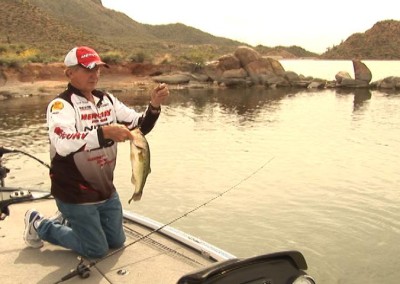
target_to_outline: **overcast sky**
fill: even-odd
[[[116,0],[102,0],[103,6],[124,13],[139,23],[155,25],[162,24],[181,23],[196,28],[213,35],[241,41],[254,46],[260,44],[270,47],[280,45],[285,46],[298,45],[309,51],[320,53],[325,52],[328,48],[339,44],[355,33],[362,33],[371,28],[376,22],[389,19],[400,20],[400,4],[393,0],[383,0],[371,2],[363,2],[347,0],[328,1],[324,0],[290,0],[269,2],[261,0],[234,1],[230,0],[206,0],[200,1],[166,0],[140,1]]]

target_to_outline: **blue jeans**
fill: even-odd
[[[43,220],[37,230],[39,237],[43,240],[72,250],[85,257],[90,259],[104,257],[108,252],[109,248],[118,248],[122,247],[126,239],[123,227],[123,221],[122,206],[117,191],[112,197],[103,203],[95,204],[69,204],[56,199],[56,203],[59,210],[68,221],[69,225],[65,226],[46,219]]]

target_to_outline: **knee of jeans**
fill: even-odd
[[[124,236],[119,240],[114,240],[113,242],[109,243],[109,247],[112,248],[119,248],[123,246],[126,240],[126,237]]]
[[[108,252],[108,247],[104,247],[96,246],[97,247],[87,248],[86,251],[86,257],[93,259],[105,257]]]

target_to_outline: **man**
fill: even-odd
[[[143,114],[129,108],[112,95],[96,89],[102,67],[110,68],[101,59],[95,50],[85,46],[79,46],[69,51],[64,60],[66,66],[65,73],[69,80],[68,88],[49,104],[47,110],[47,120],[49,131],[51,163],[50,175],[51,179],[51,192],[55,199],[60,214],[50,218],[45,218],[34,209],[28,210],[25,216],[25,225],[24,240],[28,246],[36,248],[43,246],[43,240],[70,249],[87,258],[100,258],[107,254],[109,248],[118,248],[124,245],[125,237],[122,224],[123,220],[121,203],[113,182],[113,173],[116,164],[117,142],[122,142],[133,138],[130,130],[138,126],[144,135],[150,132],[158,118],[161,110],[160,105],[169,94],[167,86],[163,83],[152,91],[149,105]],[[66,219],[69,225],[64,225]]]

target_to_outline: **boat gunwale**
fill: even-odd
[[[234,259],[237,257],[232,254],[217,247],[209,243],[194,236],[179,230],[171,226],[163,224],[150,218],[134,212],[123,209],[123,217],[128,220],[134,222],[151,230],[148,236],[153,233],[158,233],[171,239],[186,246],[195,251],[205,258],[210,259],[214,261],[222,261],[230,259]]]

